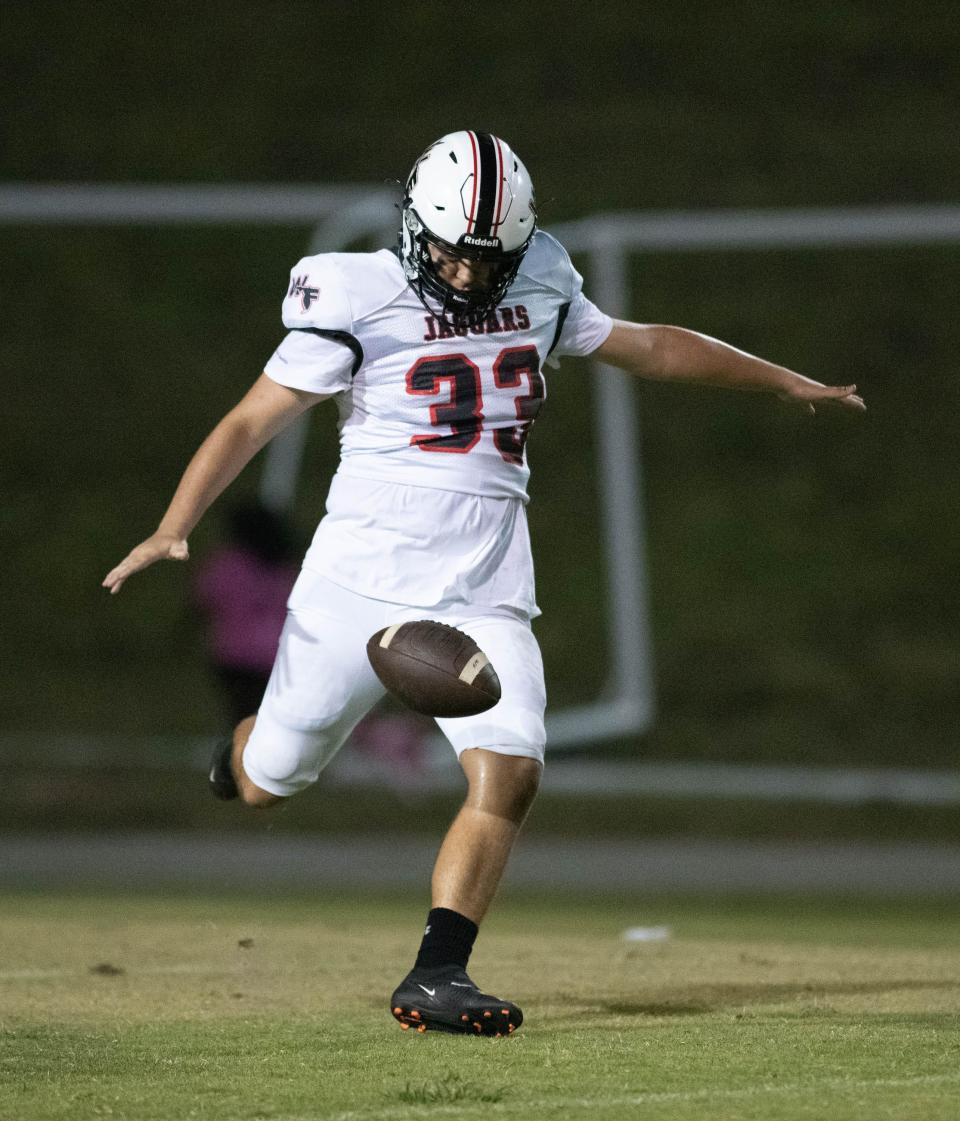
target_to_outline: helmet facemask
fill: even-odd
[[[409,250],[403,254],[406,276],[422,299],[430,297],[439,302],[441,314],[451,313],[471,319],[483,318],[498,304],[516,277],[527,248],[527,244],[512,252],[484,249],[476,250],[452,244],[426,230],[415,210],[408,206],[404,210],[404,224],[411,232],[401,240],[409,243]],[[455,258],[484,263],[489,262],[494,268],[484,286],[466,290],[458,289],[441,277],[438,270],[439,262],[435,261],[430,251],[431,243],[443,253]]]

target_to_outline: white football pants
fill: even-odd
[[[472,637],[491,660],[501,682],[502,699],[488,711],[472,717],[445,718],[435,721],[458,755],[467,748],[483,748],[506,755],[528,757],[543,761],[545,745],[544,712],[546,699],[541,654],[527,618],[507,608],[478,608],[460,603],[427,608],[399,605],[359,595],[305,569],[293,592],[269,684],[243,757],[244,771],[257,787],[279,796],[293,795],[314,782],[363,716],[386,692],[367,660],[366,645],[370,636],[388,625],[427,618],[458,627]]]

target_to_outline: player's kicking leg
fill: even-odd
[[[258,713],[241,721],[230,737],[216,747],[209,774],[211,793],[224,800],[239,799],[253,807],[268,807],[312,785],[359,721],[385,693],[366,656],[366,638],[382,625],[383,605],[370,601],[368,622],[364,622],[364,600],[304,572],[291,597],[290,608],[280,639],[277,658]]]
[[[516,837],[535,796],[542,768],[537,759],[504,755],[485,749],[464,750],[459,758],[469,783],[466,801],[447,834],[439,852],[432,879],[432,906],[415,966],[393,994],[390,1007],[403,1028],[496,1036],[511,1034],[524,1019],[517,1004],[479,991],[465,970],[479,927],[494,896]]]

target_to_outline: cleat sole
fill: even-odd
[[[416,1028],[419,1034],[435,1031],[451,1034],[464,1034],[484,1036],[491,1038],[503,1038],[514,1033],[517,1026],[513,1021],[504,1024],[502,1020],[494,1019],[489,1010],[477,1010],[471,1015],[464,1012],[456,1023],[443,1020],[426,1010],[414,1008],[407,1009],[397,1006],[392,1011],[402,1030],[407,1031],[411,1028]]]

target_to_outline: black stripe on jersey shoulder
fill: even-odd
[[[363,349],[358,339],[348,332],[337,330],[305,327],[291,329],[308,333],[339,343],[348,347],[353,355],[353,363],[351,371],[351,378],[355,377],[365,359]]]
[[[499,185],[497,167],[497,158],[494,138],[488,133],[476,132],[479,154],[479,192],[476,217],[473,233],[479,237],[490,237]]]
[[[559,307],[557,319],[557,323],[553,338],[547,353],[547,357],[552,353],[558,343],[567,317],[572,303],[569,301]]]

